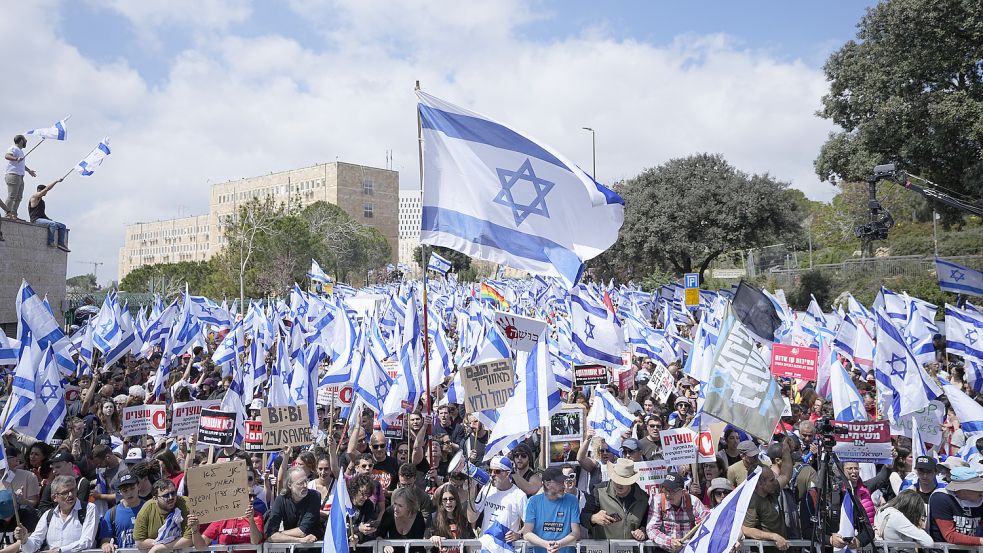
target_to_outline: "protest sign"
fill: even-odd
[[[386,425],[386,427],[382,430],[385,437],[389,439],[398,440],[403,440],[405,436],[405,415],[400,415],[394,419],[392,423]]]
[[[387,361],[382,361],[381,364],[383,368],[387,374],[391,379],[395,380],[399,374],[400,370],[399,362],[394,360],[389,360]]]
[[[162,404],[156,404],[125,407],[122,412],[122,433],[123,437],[138,435],[162,436],[166,435],[166,423],[167,417],[166,406]]]
[[[202,409],[206,408],[213,409],[219,408],[221,404],[221,400],[203,400],[178,403],[173,405],[172,422],[169,436],[189,436],[198,431],[199,419]]]
[[[227,447],[233,445],[235,434],[235,426],[237,414],[234,412],[227,412],[216,409],[203,409],[200,415],[197,439],[198,444],[220,447]]]
[[[654,494],[654,488],[662,483],[668,471],[669,465],[663,460],[651,460],[653,461],[635,462],[634,467],[639,475],[638,485],[649,495]]]
[[[246,462],[242,459],[229,462],[192,467],[186,471],[186,496],[190,514],[197,516],[200,524],[243,517],[250,504]]]
[[[942,441],[942,423],[945,413],[945,407],[943,403],[933,399],[927,407],[901,417],[898,422],[891,424],[891,435],[899,435],[912,436],[912,425],[916,423],[921,437],[924,442],[938,446]]]
[[[696,432],[688,428],[662,430],[660,433],[660,439],[662,444],[662,448],[661,452],[663,460],[670,466],[678,466],[690,464],[696,462],[697,454],[697,436]]]
[[[503,407],[511,396],[515,388],[515,373],[510,359],[500,359],[461,368],[460,371],[462,384],[465,390],[465,406],[467,412],[475,412]]]
[[[834,421],[834,425],[844,427],[849,431],[845,434],[836,434],[833,450],[841,462],[876,463],[889,463],[893,462],[891,438],[889,424],[886,420],[869,422],[848,422]]]
[[[607,384],[609,380],[607,368],[601,365],[576,365],[574,368],[574,385],[579,387],[582,386],[603,385]]]
[[[813,348],[775,343],[772,349],[771,372],[776,376],[797,378],[809,381],[815,381],[817,377],[817,372],[819,352],[818,348]]]
[[[335,386],[324,386],[319,388],[317,393],[316,404],[320,406],[331,407],[346,407],[352,405],[353,395],[353,389],[350,385],[339,388]]]
[[[654,365],[652,370],[650,379],[647,386],[652,390],[653,396],[658,399],[659,403],[664,404],[675,389],[675,379],[667,368],[661,365]]]
[[[263,431],[263,448],[269,451],[279,450],[288,447],[308,445],[313,442],[310,417],[306,405],[287,405],[289,406],[265,407],[261,412],[261,419]]]
[[[520,351],[531,352],[540,339],[546,327],[546,323],[542,320],[524,317],[510,313],[495,311],[495,323],[502,330],[505,337],[514,351]]]
[[[552,441],[580,441],[583,437],[583,418],[584,412],[582,407],[565,406],[550,417],[550,437]]]
[[[249,452],[263,452],[264,450],[263,442],[262,421],[245,421],[244,451]]]
[[[698,463],[711,463],[716,462],[715,447],[715,442],[713,439],[711,430],[701,432],[697,441],[697,447]]]
[[[637,372],[637,368],[633,366],[630,369],[622,371],[618,373],[618,383],[619,391],[623,393],[630,389],[634,382]]]

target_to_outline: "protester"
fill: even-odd
[[[311,543],[323,536],[324,528],[319,518],[320,498],[318,492],[308,489],[305,469],[294,467],[287,472],[284,489],[274,501],[265,519],[265,536],[267,541],[277,543]]]
[[[121,496],[120,502],[107,511],[99,523],[98,540],[104,553],[114,553],[118,549],[134,548],[136,544],[133,536],[137,516],[144,503],[138,495],[138,478],[131,474],[124,474],[116,482],[116,490]]]
[[[532,466],[533,453],[531,448],[526,443],[521,443],[513,449],[510,456],[514,466],[512,477],[514,484],[530,497],[539,492],[542,488],[542,479],[540,475],[536,473]]]
[[[740,456],[740,461],[731,464],[728,469],[727,473],[727,477],[733,486],[737,487],[746,480],[749,473],[759,466],[760,460],[759,456],[761,452],[757,445],[751,440],[745,440],[740,442],[737,447],[737,451]]]
[[[78,499],[76,495],[77,490],[75,480],[72,476],[60,475],[55,477],[50,485],[55,504],[44,516],[40,517],[35,530],[29,534],[26,528],[22,526],[17,529],[17,536],[21,544],[21,551],[25,553],[35,553],[42,550],[42,546],[47,547],[46,551],[56,550],[60,553],[74,553],[91,548],[95,535],[98,516],[94,508],[83,509],[83,505],[87,502],[87,498]]]
[[[901,492],[892,500],[880,508],[875,517],[876,536],[880,539],[890,541],[903,541],[916,542],[922,547],[929,548],[934,545],[933,539],[923,528],[925,520],[925,505],[919,493],[911,488]]]
[[[10,219],[18,219],[18,209],[24,192],[24,174],[26,173],[36,178],[36,173],[24,164],[26,156],[23,150],[27,145],[27,139],[22,135],[16,135],[13,140],[14,145],[10,147],[5,155],[5,159],[8,163],[5,172],[5,182],[7,186],[7,195],[5,203],[7,212],[6,216]]]
[[[951,471],[951,481],[946,487],[932,494],[929,501],[928,520],[928,531],[933,541],[966,546],[976,546],[983,545],[983,538],[979,534],[980,519],[983,513],[983,478],[974,469],[959,467]]]
[[[648,496],[638,484],[639,475],[635,468],[635,462],[625,459],[618,459],[610,469],[610,480],[594,488],[588,498],[585,506],[582,510],[581,523],[594,539],[634,539],[642,542],[646,539],[645,526],[649,511]]]
[[[377,530],[378,520],[381,515],[376,506],[369,498],[375,491],[378,485],[368,474],[362,474],[354,477],[347,482],[348,492],[354,508],[354,512],[349,521],[351,527],[353,531],[350,536],[350,545],[354,546],[374,538]]]
[[[35,194],[32,195],[28,203],[30,221],[36,224],[48,226],[48,233],[47,246],[55,246],[57,236],[57,247],[63,250],[67,251],[67,228],[64,223],[53,221],[46,213],[46,204],[44,198],[63,178],[56,180],[47,186],[39,185]]]
[[[572,546],[580,539],[580,510],[576,498],[564,492],[564,478],[560,468],[550,467],[543,472],[542,479],[544,493],[535,495],[529,498],[523,518],[524,524],[521,532],[525,540],[533,546],[532,553],[572,553],[576,549]]]
[[[75,457],[71,454],[65,451],[60,451],[51,457],[51,475],[55,477],[60,476],[64,476],[71,477],[75,481],[77,468],[75,465]],[[52,494],[52,487],[50,484],[43,487],[41,498],[38,505],[38,509],[39,513],[43,513],[54,506],[56,502]],[[88,499],[91,486],[90,481],[85,478],[79,478],[76,490],[76,497]],[[85,514],[87,503],[82,503],[83,516]]]
[[[707,489],[707,493],[709,497],[709,508],[714,508],[722,502],[730,492],[734,491],[734,486],[725,478],[714,478],[710,483]]]
[[[242,517],[213,522],[209,524],[202,534],[209,541],[216,542],[220,545],[259,544],[263,542],[264,538],[262,527],[264,523],[263,516],[255,513],[254,507],[251,503],[246,509]],[[255,500],[255,493],[250,491],[250,501]]]
[[[426,525],[415,496],[410,490],[403,488],[394,491],[392,495],[392,504],[383,515],[379,523],[376,536],[380,539],[389,540],[419,540],[425,537]],[[424,548],[410,548],[411,553],[423,553]],[[383,553],[394,553],[393,546],[386,546]]]
[[[191,514],[185,498],[178,496],[176,488],[170,480],[162,479],[155,482],[153,486],[154,500],[146,502],[140,510],[134,523],[133,538],[138,548],[155,553],[185,548],[191,546],[198,548],[206,547],[207,544],[199,532],[197,517]]]
[[[443,539],[470,539],[474,537],[474,533],[467,519],[467,509],[461,501],[458,493],[451,484],[444,484],[438,488],[433,497],[433,504],[436,508],[433,518],[431,542],[440,549]],[[446,553],[457,553],[452,550]]]
[[[661,486],[661,492],[654,494],[649,503],[649,518],[646,527],[646,534],[656,545],[673,553],[680,551],[685,544],[683,538],[695,527],[702,523],[709,515],[709,511],[700,500],[687,492],[684,480],[678,473],[668,473]]]
[[[468,520],[474,524],[481,517],[478,535],[485,534],[493,525],[502,530],[500,539],[510,543],[519,538],[519,531],[522,527],[521,521],[527,505],[527,495],[512,482],[513,464],[507,457],[496,456],[491,459],[489,466],[491,479],[478,493],[474,502],[469,502]]]

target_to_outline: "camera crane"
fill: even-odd
[[[891,181],[909,190],[916,192],[929,199],[974,215],[983,217],[983,207],[972,204],[939,191],[937,185],[928,180],[897,169],[894,163],[875,166],[873,173],[867,180],[869,198],[870,222],[856,227],[855,234],[863,243],[865,252],[869,249],[872,242],[876,240],[885,240],[894,224],[894,220],[890,212],[879,203],[876,197],[876,186],[879,181],[884,180]],[[928,186],[913,183],[911,179],[918,180]]]

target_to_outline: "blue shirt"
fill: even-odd
[[[101,544],[101,540],[111,538],[115,540],[115,545],[119,548],[135,548],[135,543],[133,536],[134,525],[137,514],[144,503],[142,500],[135,508],[129,508],[124,506],[121,502],[106,512],[100,522],[97,542]],[[114,508],[116,512],[114,529],[112,513]]]
[[[550,501],[545,494],[537,494],[528,499],[523,521],[532,524],[534,533],[545,541],[558,541],[571,533],[571,524],[579,524],[580,512],[579,502],[576,495],[564,494],[555,501]],[[560,553],[575,553],[575,546],[569,546],[559,549]],[[546,548],[533,546],[532,553],[546,553]]]

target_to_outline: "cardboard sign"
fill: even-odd
[[[237,413],[233,412],[227,412],[215,409],[203,409],[200,414],[199,427],[197,433],[197,444],[221,447],[233,446],[236,428],[235,429]]]
[[[244,451],[249,452],[261,452],[265,451],[263,444],[263,440],[262,421],[252,421],[248,420],[244,421],[245,427],[244,446]]]
[[[197,516],[200,524],[242,517],[250,505],[248,479],[246,462],[242,459],[225,463],[211,464],[189,468],[186,474],[186,497],[190,513]]]
[[[159,436],[164,436],[166,432],[167,411],[165,405],[161,404],[126,406],[122,411],[122,433],[123,437],[140,435]]]
[[[716,462],[715,447],[716,442],[713,438],[711,430],[701,432],[697,441],[697,463],[709,463]]]
[[[888,420],[868,422],[846,422],[834,421],[834,425],[845,427],[850,431],[846,434],[835,434],[836,443],[832,449],[841,462],[876,463],[892,463],[892,450],[891,437]]]
[[[515,386],[515,372],[510,359],[499,359],[471,366],[462,367],[460,371],[462,384],[465,390],[465,408],[468,413],[500,408],[505,405],[514,392]]]
[[[389,439],[399,440],[403,440],[405,435],[405,415],[399,415],[391,424],[387,424],[386,428],[382,430],[385,437]]]
[[[261,419],[263,431],[263,448],[269,451],[275,451],[288,447],[308,445],[313,442],[310,417],[306,405],[287,405],[289,406],[265,407],[261,412]]]
[[[634,467],[639,474],[638,485],[650,495],[654,492],[656,487],[662,483],[668,471],[669,465],[663,460],[654,460],[634,463]]]
[[[650,379],[648,385],[652,391],[654,396],[658,399],[659,403],[664,404],[675,389],[675,379],[667,368],[661,365],[654,365],[652,370]]]
[[[546,323],[542,320],[524,317],[510,313],[495,311],[495,323],[502,330],[505,337],[514,351],[520,351],[531,352],[540,339],[546,327]]]
[[[637,372],[637,367],[632,367],[629,369],[618,373],[618,383],[619,391],[623,393],[630,389],[634,383]]]
[[[350,386],[343,386],[340,390],[335,386],[325,386],[318,389],[316,401],[317,405],[328,407],[346,407],[352,405],[353,397],[353,388]]]
[[[199,423],[200,414],[204,408],[215,409],[219,408],[222,402],[221,400],[200,400],[173,404],[172,422],[170,436],[190,436],[197,432]]]
[[[912,424],[917,423],[919,433],[923,441],[929,444],[938,445],[942,440],[942,429],[941,425],[945,415],[945,407],[943,403],[935,400],[929,402],[929,406],[922,409],[901,417],[897,423],[891,423],[891,434],[895,436],[899,435],[912,436]]]
[[[696,462],[697,454],[697,434],[693,430],[686,428],[679,428],[660,431],[660,438],[662,445],[662,455],[664,462],[671,466],[678,466],[690,464]]]
[[[576,365],[574,368],[574,386],[583,386],[604,385],[609,382],[609,377],[607,368],[600,365]]]
[[[809,381],[815,381],[817,377],[817,372],[819,352],[818,348],[812,348],[775,343],[772,348],[771,373],[776,376],[797,378]]]

